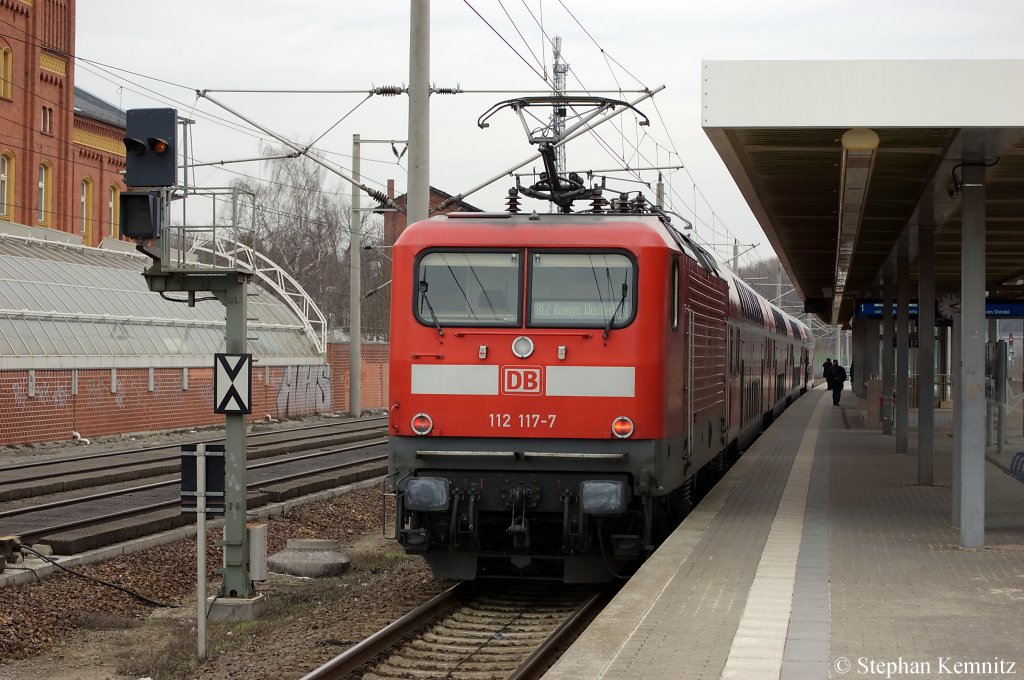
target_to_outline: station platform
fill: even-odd
[[[986,549],[960,549],[959,530],[951,527],[951,433],[939,428],[935,438],[935,486],[917,486],[916,442],[911,438],[909,455],[895,454],[895,438],[864,427],[864,415],[852,393],[843,392],[841,405],[833,406],[829,392],[819,386],[801,397],[764,433],[622,590],[545,676],[549,680],[592,678],[704,678],[810,680],[853,677],[1024,678],[1024,484],[1004,473],[996,458],[988,457],[986,481]]]

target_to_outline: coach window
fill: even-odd
[[[570,326],[593,328],[606,326],[611,321],[610,328],[620,328],[629,324],[635,315],[636,288],[636,270],[633,260],[625,254],[613,252],[574,253],[533,251],[530,255],[529,306],[528,325],[533,327]]]
[[[443,326],[491,326],[508,327],[520,325],[521,256],[520,252],[494,252],[431,251],[418,260],[415,299],[415,313],[420,323],[431,326],[437,323]]]

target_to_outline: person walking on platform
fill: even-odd
[[[831,359],[827,357],[825,361],[822,365],[823,370],[822,375],[826,383],[827,389],[832,390],[832,364]]]
[[[833,362],[831,373],[831,388],[833,395],[833,405],[839,406],[841,393],[843,389],[843,385],[847,378],[845,370],[838,362]]]

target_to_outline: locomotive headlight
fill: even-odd
[[[409,510],[431,512],[447,510],[449,503],[449,480],[443,478],[417,477],[407,480],[404,491],[404,507]]]
[[[426,435],[431,432],[433,425],[431,417],[424,413],[419,413],[413,417],[411,424],[411,428],[414,433],[418,435]]]
[[[512,351],[515,356],[521,359],[528,358],[534,351],[534,342],[527,336],[519,336],[512,342]]]
[[[623,439],[628,438],[633,434],[634,428],[634,422],[629,418],[621,415],[613,420],[611,429],[614,436]]]
[[[624,482],[611,480],[585,480],[580,483],[579,492],[580,502],[584,513],[590,515],[604,516],[621,514],[626,510],[627,496],[627,490]]]

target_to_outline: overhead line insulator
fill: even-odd
[[[379,204],[382,206],[393,207],[399,212],[405,213],[407,211],[400,206],[397,206],[387,195],[380,191],[369,187],[362,187],[365,192]]]
[[[369,93],[380,96],[396,96],[407,93],[408,89],[404,86],[399,86],[392,85],[388,86],[384,86],[372,88]]]

